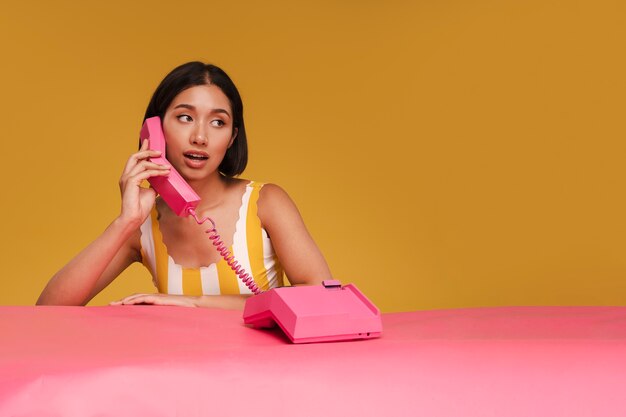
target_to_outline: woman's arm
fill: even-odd
[[[110,305],[129,305],[146,304],[191,307],[200,307],[226,309],[243,310],[247,298],[251,296],[250,294],[234,295],[212,295],[194,296],[176,295],[156,293],[157,294],[135,294],[115,302],[111,302]]]
[[[156,194],[154,190],[141,187],[142,181],[152,176],[169,174],[169,167],[150,162],[148,158],[160,155],[160,152],[148,150],[148,141],[144,140],[139,151],[131,156],[127,162],[119,182],[122,198],[121,214],[102,234],[52,277],[37,301],[38,305],[54,304],[69,305],[84,305],[133,262],[139,259],[139,227],[148,216],[155,200]]]
[[[37,301],[37,305],[84,305],[111,282],[125,269],[133,262],[137,260],[137,251],[133,247],[132,243],[136,228],[129,224],[125,224],[118,218],[95,240],[59,271],[50,280]]]
[[[330,270],[321,252],[306,228],[303,220],[295,204],[284,190],[275,184],[265,184],[261,190],[258,202],[258,215],[263,226],[269,234],[272,244],[289,280],[292,285],[308,285],[321,284],[322,280],[333,279]]]

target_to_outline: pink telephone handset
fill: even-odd
[[[171,169],[168,177],[156,176],[148,179],[149,183],[174,212],[179,216],[191,215],[199,225],[210,221],[211,227],[205,231],[214,246],[230,267],[255,296],[247,298],[243,315],[244,323],[259,327],[271,327],[276,324],[281,328],[293,343],[325,342],[379,337],[383,331],[380,310],[370,301],[352,284],[342,286],[339,281],[327,280],[320,286],[281,287],[262,292],[255,283],[252,276],[245,272],[225,245],[218,234],[214,221],[208,217],[199,220],[195,210],[201,200],[198,195],[166,159],[166,143],[159,116],[146,119],[140,133],[140,139],[149,139],[149,149],[161,151],[161,157],[151,158],[154,163],[170,165]]]
[[[140,139],[149,139],[149,148],[161,152],[161,157],[151,158],[151,161],[156,163],[170,166],[170,173],[167,177],[161,176],[155,176],[148,179],[148,181],[152,187],[178,216],[184,216],[190,214],[190,210],[196,208],[201,198],[197,194],[187,183],[178,172],[174,169],[166,158],[166,151],[165,140],[159,116],[146,119],[140,133]]]

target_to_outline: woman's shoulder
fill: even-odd
[[[292,203],[292,201],[288,194],[283,188],[278,185],[274,183],[262,183],[252,182],[251,186],[256,186],[260,188],[259,195],[259,204],[275,205],[279,205],[287,203]]]
[[[269,183],[248,179],[238,178],[234,178],[236,179],[231,179],[232,183],[236,188],[241,187],[249,187],[259,189],[259,200],[266,200],[272,202],[277,199],[288,197],[287,192],[283,188],[278,185],[273,183]]]
[[[279,215],[284,212],[296,209],[295,205],[285,190],[275,183],[266,183],[248,179],[236,178],[230,180],[235,190],[241,187],[258,189],[258,198],[256,202],[259,217],[263,220],[264,217]]]
[[[295,204],[287,192],[279,185],[272,183],[263,183],[260,189],[257,205],[258,215],[263,224],[269,224],[283,220],[294,215],[300,216],[298,210]]]

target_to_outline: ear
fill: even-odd
[[[238,128],[234,128],[233,130],[233,134],[230,141],[228,145],[228,147],[229,149],[232,145],[234,141],[237,136],[238,132]]]

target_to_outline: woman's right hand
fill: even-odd
[[[149,161],[149,158],[160,156],[162,152],[148,149],[148,140],[144,139],[139,151],[131,155],[125,167],[119,182],[122,199],[122,205],[120,218],[126,222],[136,225],[140,225],[147,217],[155,202],[156,194],[154,189],[141,187],[141,183],[150,177],[157,176],[167,176],[170,172],[170,167]]]

